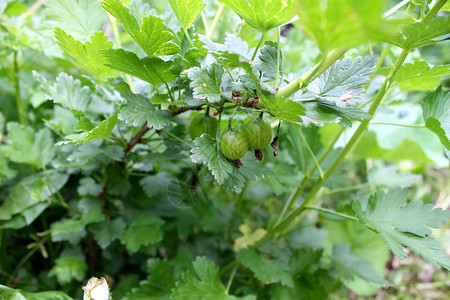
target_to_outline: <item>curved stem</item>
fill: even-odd
[[[336,49],[327,54],[320,62],[307,72],[293,81],[288,84],[280,89],[275,93],[275,99],[279,99],[281,97],[287,97],[291,95],[297,91],[301,88],[307,85],[321,74],[345,53],[347,49]]]
[[[291,208],[295,201],[301,194],[306,186],[307,183],[316,169],[315,163],[308,171],[304,177],[300,185],[291,195],[285,204],[276,224],[277,226],[285,216],[287,212]],[[335,135],[332,140],[328,145],[324,152],[321,155],[318,160],[318,164],[322,163],[334,147],[335,144],[343,132],[345,128],[341,127],[339,131]]]
[[[376,121],[372,120],[374,121],[370,121],[370,125],[378,125],[376,124],[383,125],[389,125],[402,127],[417,128],[426,128],[426,125],[424,124],[405,124],[389,122],[381,121]]]
[[[293,220],[300,221],[305,217],[304,211],[306,206],[313,206],[318,201],[317,194],[325,183],[338,167],[360,139],[360,138],[365,132],[371,120],[363,120],[347,144],[326,172],[325,172],[323,177],[317,181],[306,198],[301,205],[294,210],[278,224],[270,229],[267,233],[254,247],[258,247],[271,238],[277,233],[285,229]],[[410,51],[403,50],[396,62],[393,68],[375,97],[374,101],[368,111],[371,116],[373,116],[381,102],[387,90],[388,86],[393,80],[398,70],[402,65]]]
[[[277,89],[279,85],[280,66],[281,59],[280,44],[280,30],[279,25],[277,28],[276,26],[277,40],[277,47],[276,66],[276,70],[275,83],[274,88]]]
[[[23,106],[22,101],[20,90],[19,70],[18,63],[17,55],[17,51],[14,51],[13,58],[14,56],[14,70],[15,90],[15,96],[17,109],[19,120],[22,125],[26,125],[26,121],[25,114]]]
[[[209,29],[209,31],[206,36],[210,39],[212,36],[220,18],[222,13],[225,6],[222,2],[219,7],[215,17],[213,20]]]
[[[317,159],[308,142],[304,136],[299,126],[296,126],[297,130],[299,134],[300,138],[304,144],[314,163],[319,173],[319,178],[322,178],[323,176],[323,171],[321,167],[320,168],[320,164]]]
[[[112,29],[113,33],[114,39],[118,48],[122,48],[122,46],[118,29],[117,24],[117,23],[113,18],[110,13],[106,12],[108,20]],[[134,87],[131,76],[129,74],[123,73],[127,82],[129,86],[131,91],[134,93],[136,93],[136,91]]]
[[[207,35],[209,31],[209,28],[206,16],[203,10],[201,11],[201,15],[204,27],[205,27],[205,34]]]
[[[337,216],[350,220],[357,221],[359,221],[359,219],[355,217],[341,213],[331,210],[320,207],[314,206],[305,206],[305,209],[309,209],[316,210],[322,212],[323,212]]]
[[[260,39],[254,51],[253,55],[251,59],[252,61],[254,60],[259,49],[261,45],[264,40],[266,33],[266,31],[263,31]]]
[[[192,41],[188,32],[187,28],[184,28],[183,26],[183,30],[187,39],[188,39],[190,45],[193,49],[195,47]]]
[[[232,270],[231,274],[230,275],[229,279],[227,283],[226,292],[228,294],[230,288],[232,283],[237,270],[239,266],[239,263],[237,263]]]

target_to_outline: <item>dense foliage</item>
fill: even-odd
[[[132,0],[1,0],[0,13],[0,299],[81,299],[83,286],[91,276],[106,277],[114,299],[339,299],[378,294],[403,298],[401,286],[413,282],[395,272],[400,260],[415,258],[419,266],[431,266],[433,276],[421,282],[445,282],[450,268],[448,228],[441,228],[449,218],[450,98],[449,3],[445,0],[382,1],[378,0],[180,0],[158,1]],[[445,286],[435,285],[434,295],[443,296]],[[421,298],[423,292],[410,290],[411,295]]]

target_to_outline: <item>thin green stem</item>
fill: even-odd
[[[285,204],[280,215],[276,224],[279,224],[285,216],[287,211],[290,210],[295,201],[301,194],[306,186],[307,183],[313,174],[316,169],[315,163],[308,171],[305,175],[299,187],[293,192],[288,200]],[[330,142],[325,150],[318,159],[318,164],[322,163],[334,147],[335,144],[343,132],[345,128],[341,127]]]
[[[220,111],[218,115],[218,124],[216,134],[216,140],[218,140],[220,136],[221,128],[221,122],[222,112]]]
[[[329,67],[345,53],[347,49],[336,49],[327,54],[321,61],[321,62],[314,66],[314,67],[304,74],[280,89],[276,92],[275,97],[277,99],[281,97],[287,97],[291,95],[303,87],[307,86],[308,84],[322,73]]]
[[[385,125],[389,125],[402,127],[417,128],[426,128],[426,125],[424,124],[405,124],[389,122],[382,121],[378,121],[372,120],[371,122],[370,120],[370,125],[378,125],[376,124]]]
[[[29,260],[34,253],[46,242],[47,238],[47,237],[41,240],[39,244],[32,248],[20,261],[15,268],[11,274],[9,282],[7,285],[10,285],[12,281],[25,263]]]
[[[239,263],[236,259],[232,261],[227,265],[220,271],[220,276],[223,276],[224,275],[230,270],[237,264],[239,264]]]
[[[186,141],[175,135],[169,131],[165,130],[162,131],[172,138],[184,144],[190,148],[194,147],[189,143]]]
[[[386,12],[383,16],[385,18],[386,18],[393,14],[397,11],[402,7],[412,1],[410,0],[404,0],[402,1]]]
[[[232,283],[237,270],[239,266],[239,263],[237,263],[232,270],[232,271],[228,280],[226,288],[226,293],[228,294],[230,288]]]
[[[240,105],[236,105],[234,110],[232,114],[229,118],[228,126],[228,130],[231,130],[232,121],[237,110],[239,106]]]
[[[320,207],[314,206],[305,206],[305,209],[310,209],[315,210],[337,216],[350,220],[357,221],[359,221],[359,219],[355,217],[341,213],[331,210]]]
[[[319,173],[319,178],[322,178],[323,176],[323,171],[317,159],[308,142],[304,136],[301,130],[300,126],[296,126],[296,128],[299,134],[299,136],[307,150],[313,160],[314,163]]]
[[[345,187],[333,189],[325,193],[325,195],[329,195],[339,193],[346,192],[354,190],[358,190],[370,186],[370,183],[366,182],[368,183],[364,183]]]
[[[280,68],[280,60],[281,56],[280,47],[280,30],[279,25],[276,29],[277,39],[277,53],[276,60],[277,58],[276,65],[276,70],[275,83],[274,88],[277,89],[278,89],[279,84]]]
[[[205,27],[205,35],[207,35],[209,31],[209,28],[206,16],[203,10],[201,11],[201,15],[204,27]]]
[[[29,9],[20,16],[22,19],[26,19],[26,18],[31,16],[36,13],[37,10],[42,6],[43,2],[43,0],[37,0]]]
[[[22,125],[26,125],[26,119],[21,97],[20,88],[19,71],[17,55],[17,51],[15,51],[13,55],[14,63],[14,70],[15,90],[15,96],[17,109],[19,120]]]
[[[261,37],[254,51],[253,55],[251,59],[252,61],[254,60],[259,49],[262,44],[263,40],[264,41],[266,33],[266,31],[263,31],[261,35]]]
[[[107,16],[109,22],[113,33],[114,39],[118,48],[122,48],[122,46],[118,29],[117,24],[117,23],[113,18],[110,13],[106,12]],[[136,93],[136,91],[133,84],[131,76],[129,74],[123,73],[128,84],[130,88],[130,90],[134,93]]]
[[[165,85],[167,89],[169,95],[169,99],[170,98],[172,102],[175,102],[175,100],[170,90],[170,88],[166,82],[164,82]]]
[[[310,206],[315,205],[319,198],[317,196],[322,187],[325,183],[338,167],[360,139],[360,138],[365,132],[371,120],[363,120],[347,144],[326,172],[325,172],[323,177],[317,181],[306,198],[303,203],[294,210],[278,224],[270,229],[267,233],[257,244],[259,246],[279,232],[283,230],[294,220],[301,221],[305,216],[304,211],[306,206]],[[398,70],[402,65],[410,51],[403,50],[396,62],[393,68],[375,97],[374,101],[368,111],[371,116],[373,116],[381,102],[387,90],[388,85],[391,83]]]
[[[192,41],[188,32],[187,28],[184,28],[183,26],[183,30],[185,35],[188,40],[191,47],[193,48],[195,47]]]
[[[209,31],[206,36],[210,39],[212,36],[214,32],[220,18],[222,13],[225,6],[223,3],[221,3],[216,14],[216,15],[213,20],[209,29]]]

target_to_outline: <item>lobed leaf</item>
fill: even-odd
[[[442,16],[436,18],[426,25],[420,22],[410,24],[403,28],[402,33],[396,35],[391,39],[391,43],[409,51],[415,48],[424,46],[438,42],[443,38],[447,37],[450,30],[450,16]]]
[[[36,132],[31,127],[13,122],[9,122],[7,125],[8,135],[8,145],[0,147],[1,152],[12,161],[19,163],[25,163],[33,165],[39,168],[45,167],[55,155],[55,149],[53,139],[50,130],[46,128],[43,128]]]
[[[450,258],[439,250],[439,243],[429,236],[432,231],[427,227],[438,228],[450,217],[450,213],[439,208],[433,209],[433,204],[424,204],[420,201],[414,201],[406,203],[408,197],[406,189],[396,189],[392,190],[375,192],[370,198],[365,208],[359,199],[353,202],[353,208],[360,222],[375,231],[385,242],[392,252],[401,259],[405,259],[408,255],[402,251],[403,247],[407,247],[420,255],[431,264],[444,267],[450,270]]]
[[[74,112],[86,112],[92,99],[92,95],[90,89],[86,86],[82,86],[81,80],[76,79],[72,76],[65,73],[61,73],[57,76],[54,84],[50,85],[46,79],[37,72],[33,70],[33,74],[36,78],[46,93],[48,98],[68,109]]]
[[[354,276],[358,276],[366,281],[374,282],[380,284],[389,284],[377,271],[369,260],[359,257],[351,251],[350,247],[346,244],[336,244],[333,246],[332,255],[333,265],[337,273],[341,276],[349,281],[353,280]]]
[[[241,251],[237,254],[237,260],[242,264],[248,267],[254,274],[257,279],[264,285],[269,284],[277,283],[279,282],[283,285],[290,287],[294,287],[294,283],[291,276],[289,272],[289,265],[285,262],[281,260],[277,259],[263,259],[257,252],[254,248],[248,248]]]
[[[125,231],[121,237],[121,243],[124,244],[126,249],[131,253],[137,252],[142,246],[147,246],[155,244],[161,241],[163,237],[162,234],[161,227],[165,222],[160,218],[150,214],[146,213],[142,213],[137,216],[133,222]]]
[[[90,41],[83,44],[75,39],[70,35],[65,32],[60,28],[56,27],[54,31],[57,42],[63,51],[75,59],[75,61],[79,64],[86,70],[101,80],[117,74],[117,72],[109,67],[105,66],[105,60],[102,55],[98,53],[98,50],[111,49],[113,44],[105,35],[103,31],[97,31],[94,35],[90,37]]]
[[[151,84],[156,87],[161,84],[169,82],[176,78],[176,74],[172,72],[173,61],[165,61],[156,57],[146,57],[140,60],[135,53],[121,49],[109,49],[107,50],[98,50],[106,59],[106,65],[117,70],[124,72],[143,80]]]
[[[431,67],[424,61],[419,61],[412,64],[410,63],[402,65],[397,74],[395,78],[395,82],[404,90],[421,91],[434,91],[439,84],[440,80],[442,76],[450,74],[450,65],[446,65]]]
[[[149,128],[154,128],[158,130],[162,129],[168,125],[170,121],[170,117],[168,113],[157,109],[153,106],[152,102],[147,98],[139,94],[127,93],[120,93],[126,100],[126,102],[123,106],[118,115],[119,119],[127,122],[136,127],[141,127],[146,121]]]
[[[382,17],[386,1],[374,0],[367,0],[363,1],[355,0],[332,0],[324,1],[294,0],[297,13],[303,26],[303,31],[313,39],[324,54],[335,48],[347,48],[356,46],[371,40],[384,41],[390,38],[391,35],[397,31],[397,21],[390,20],[386,20]]]
[[[255,28],[262,31],[266,31],[289,22],[293,18],[295,14],[292,0],[219,0],[236,12],[240,17],[246,21],[246,23]]]
[[[168,0],[169,3],[175,15],[184,29],[188,29],[199,15],[203,9],[207,5],[204,3],[202,3],[202,0]]]
[[[106,21],[106,15],[97,1],[87,0],[47,0],[43,3],[46,7],[47,18],[52,20],[52,27],[58,27],[60,28],[72,36],[77,40],[84,41],[88,40],[90,36],[99,30]]]
[[[169,42],[175,37],[172,33],[166,30],[167,27],[164,23],[162,19],[156,16],[150,15],[142,18],[142,28],[126,6],[119,0],[102,0],[100,2],[103,8],[116,18],[122,25],[125,30],[135,41],[149,56],[166,55],[177,53],[181,50],[176,44]]]
[[[224,74],[224,70],[222,66],[216,63],[214,63],[209,66],[200,68],[196,67],[192,68],[187,71],[188,76],[191,81],[190,85],[193,89],[193,94],[194,98],[198,99],[207,100],[211,103],[217,103],[221,102],[221,98],[222,92],[221,88],[222,82],[222,78]]]
[[[212,174],[219,185],[223,184],[234,170],[234,165],[231,161],[224,157],[218,147],[218,142],[207,134],[203,134],[203,135],[195,139],[194,142],[195,147],[190,150],[192,154],[190,157],[192,162],[199,164],[201,163],[205,164]]]
[[[320,100],[329,102],[334,104],[340,108],[346,107],[346,105],[354,105],[357,103],[362,103],[366,102],[364,85],[370,81],[369,75],[375,71],[371,68],[377,63],[377,56],[368,56],[364,57],[358,57],[353,60],[350,56],[342,60],[336,62],[306,87],[309,93],[302,96],[308,98],[314,97]]]
[[[444,147],[450,150],[450,93],[443,91],[442,87],[438,87],[435,92],[431,93],[424,98],[422,102],[423,117],[426,123],[426,127],[436,134],[439,138]]]
[[[197,257],[193,263],[194,273],[188,271],[182,275],[182,280],[177,282],[175,288],[173,288],[171,298],[172,300],[199,299],[231,300],[236,298],[235,297],[229,296],[224,286],[220,280],[219,270],[213,262],[205,257]]]

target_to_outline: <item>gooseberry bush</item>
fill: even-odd
[[[81,299],[84,291],[95,299],[107,292],[106,281],[113,299],[349,299],[377,294],[383,298],[425,297],[421,289],[399,287],[420,282],[445,282],[450,268],[448,229],[450,137],[449,55],[450,5],[446,0],[316,0],[174,0],[164,1],[126,0],[1,0],[0,5],[0,299]],[[403,260],[413,274],[430,267],[432,276],[407,278],[400,272]],[[445,295],[445,285],[435,284],[434,295]]]

